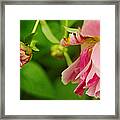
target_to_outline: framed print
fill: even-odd
[[[119,6],[119,1],[44,1],[24,1],[8,2],[2,1],[1,24],[1,119],[7,119],[66,119],[119,119]]]

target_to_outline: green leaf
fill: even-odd
[[[60,41],[62,38],[63,34],[61,28],[60,20],[46,20],[47,23],[53,35]]]
[[[74,89],[76,88],[77,84],[71,84],[71,83],[67,85],[64,85],[61,80],[62,79],[57,79],[55,84],[56,88],[56,90],[57,96],[56,94],[56,99],[63,100],[75,100],[82,99],[82,97],[77,95],[74,93]]]
[[[39,65],[34,62],[30,61],[32,62],[30,62],[24,66],[23,67],[20,71],[20,79],[21,77],[20,81],[21,79],[20,83],[21,89],[30,94],[38,97],[41,98],[54,99],[54,92],[53,87],[50,82],[50,81],[47,76],[44,70]]]
[[[79,31],[79,29],[71,28],[64,26],[65,30],[68,32],[75,33]]]
[[[66,85],[63,84],[61,80],[61,79],[58,78],[58,80],[57,78],[55,83],[56,91],[57,95],[56,93],[56,99],[59,100],[89,100],[96,99],[85,94],[86,90],[82,96],[80,96],[75,94],[74,91],[78,84],[74,84],[70,83]]]
[[[49,27],[46,22],[47,21],[42,20],[40,21],[41,25],[42,31],[48,40],[53,43],[59,43],[59,41],[52,33]]]
[[[40,51],[39,50],[36,46],[37,41],[33,40],[32,41],[30,45],[31,49],[32,47],[32,50],[36,51]]]

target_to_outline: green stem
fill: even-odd
[[[68,20],[65,20],[65,27],[68,27]],[[66,38],[67,36],[67,30],[65,29],[64,37]]]
[[[40,20],[36,20],[35,24],[31,33],[32,33],[32,34],[36,32],[38,25]],[[33,40],[32,38],[30,45],[30,46],[34,48],[35,51],[39,51],[38,50],[35,46],[35,43],[37,42],[33,41]]]
[[[32,31],[32,33],[35,33],[38,26],[40,20],[36,20],[36,22]]]
[[[72,61],[70,57],[67,52],[64,52],[64,56],[66,60],[68,66],[70,66],[72,63]]]

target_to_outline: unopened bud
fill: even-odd
[[[27,47],[24,43],[20,42],[20,67],[21,67],[30,61],[30,60],[32,56],[32,50],[28,45]]]
[[[55,57],[62,57],[63,56],[65,51],[67,51],[67,48],[66,48],[61,45],[53,45],[51,48],[51,55]]]

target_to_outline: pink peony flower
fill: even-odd
[[[62,80],[64,84],[68,84],[71,80],[72,83],[76,83],[79,85],[75,88],[74,92],[79,95],[83,95],[85,89],[87,89],[86,94],[90,96],[95,96],[93,97],[99,98],[100,96],[100,59],[100,45],[99,41],[100,29],[100,25],[99,21],[90,20],[86,21],[85,21],[81,30],[79,34],[78,33],[76,38],[76,36],[72,36],[69,41],[72,41],[66,44],[62,38],[61,44],[65,46],[72,45],[80,44],[82,46],[82,50],[80,54],[80,57],[65,70],[62,73]]]

